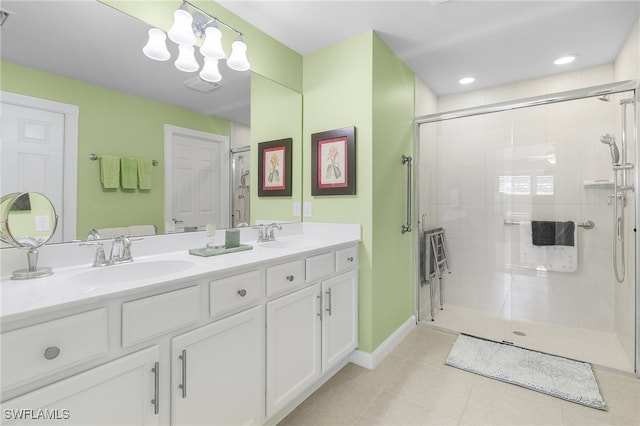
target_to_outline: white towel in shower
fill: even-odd
[[[526,268],[537,269],[543,269],[548,271],[569,272],[575,272],[578,267],[578,251],[577,226],[574,226],[574,246],[553,245],[547,246],[534,246],[532,240],[531,226],[529,222],[522,222],[518,225],[519,231],[519,265]]]

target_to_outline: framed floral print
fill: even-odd
[[[355,195],[356,193],[355,126],[312,134],[311,161],[311,191],[312,195]]]
[[[258,196],[291,196],[292,191],[291,178],[291,160],[292,138],[288,138],[277,140],[258,143]]]

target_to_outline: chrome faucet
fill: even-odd
[[[102,241],[89,241],[80,243],[80,246],[96,246],[96,251],[94,259],[93,267],[97,267],[106,266],[123,263],[128,263],[133,261],[131,250],[131,239],[125,236],[119,236],[114,239],[111,248],[110,256],[107,260],[104,249],[104,245]],[[134,240],[138,240],[142,238],[137,238]]]
[[[264,242],[275,241],[274,227],[278,229],[278,230],[282,230],[282,226],[275,222],[268,225],[257,225],[258,234],[258,238],[257,242]]]

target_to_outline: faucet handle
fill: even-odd
[[[99,241],[88,241],[86,242],[81,242],[79,245],[83,247],[91,246],[89,247],[97,246],[96,251],[93,266],[103,266],[107,264],[106,255],[105,255],[103,242]]]

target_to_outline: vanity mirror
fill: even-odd
[[[13,271],[12,279],[29,279],[47,276],[53,273],[51,267],[37,267],[38,248],[48,242],[54,234],[57,226],[58,217],[52,203],[42,194],[34,192],[28,193],[14,193],[3,196],[0,200],[0,240],[17,248],[27,250],[28,268]]]
[[[165,223],[173,218],[165,212],[168,169],[164,146],[166,125],[229,137],[230,148],[249,145],[254,133],[252,117],[266,115],[252,109],[251,71],[240,72],[228,70],[221,61],[222,85],[205,94],[184,85],[190,79],[198,87],[212,88],[197,80],[197,73],[186,74],[176,69],[172,61],[158,62],[148,59],[142,52],[151,25],[98,1],[38,1],[4,0],[0,8],[11,13],[2,26],[2,47],[0,55],[3,78],[0,82],[0,91],[77,106],[77,145],[73,161],[61,160],[57,169],[65,186],[55,198],[48,189],[37,187],[24,188],[17,186],[18,179],[3,176],[1,192],[38,191],[52,199],[61,220],[59,233],[65,238],[54,238],[51,242],[87,239],[88,229],[153,224],[163,234]],[[153,185],[151,190],[105,190],[99,182],[99,162],[88,160],[91,153],[160,160],[152,172]],[[242,220],[252,224],[257,218],[284,221],[301,220],[291,215],[291,201],[301,201],[301,183],[293,182],[294,193],[280,213],[269,209],[263,214],[256,208],[256,215]],[[213,200],[215,207],[230,203],[228,190]],[[258,177],[249,173],[247,187],[254,188]],[[295,164],[301,164],[302,153],[301,149],[293,152]],[[228,217],[218,228],[226,227],[233,212],[230,206]],[[302,99],[299,93],[282,86],[282,90]],[[72,212],[78,219],[71,225],[67,224]],[[74,206],[68,211],[66,202],[74,199]],[[78,187],[66,188],[71,180],[75,180]],[[226,154],[220,158],[228,166],[229,158]],[[276,137],[301,137],[287,133]],[[144,8],[144,2],[129,2]],[[260,105],[274,105],[266,101]]]

